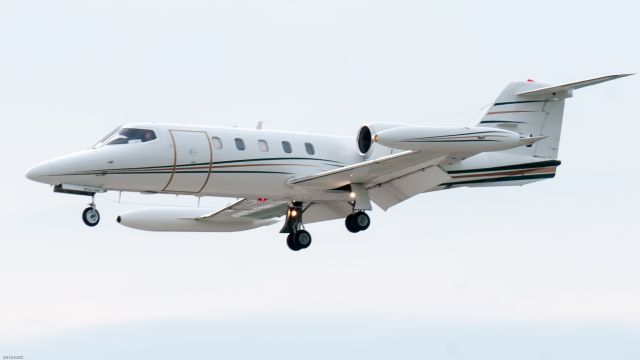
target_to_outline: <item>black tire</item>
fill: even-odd
[[[298,251],[301,249],[298,245],[294,240],[294,233],[290,233],[287,237],[287,245],[291,251]]]
[[[311,244],[312,240],[312,238],[309,232],[305,230],[299,230],[293,234],[293,243],[300,249],[304,249],[308,248]]]
[[[369,227],[371,223],[369,216],[364,212],[358,212],[353,215],[352,221],[355,226],[359,231],[363,231],[369,228]]]
[[[348,230],[349,231],[353,233],[357,233],[359,230],[354,221],[354,214],[350,214],[346,217],[345,221],[345,225]]]
[[[98,224],[100,220],[100,215],[97,209],[96,209],[92,207],[88,207],[83,211],[82,215],[82,219],[85,224],[90,227],[95,227],[93,226],[99,225]]]

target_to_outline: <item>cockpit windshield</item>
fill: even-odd
[[[99,147],[105,145],[113,145],[124,144],[141,143],[151,141],[157,139],[156,135],[154,131],[149,129],[125,128],[117,128],[95,145],[94,148]]]
[[[105,144],[108,145],[126,144],[146,142],[156,139],[155,131],[146,129],[122,128],[117,134],[113,134],[110,138],[106,140]]]
[[[112,130],[106,135],[102,138],[95,144],[91,147],[93,148],[97,148],[100,147],[104,145],[106,141],[119,131],[122,128],[119,126]]]

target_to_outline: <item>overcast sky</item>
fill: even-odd
[[[638,76],[579,90],[567,103],[560,153],[562,164],[555,179],[523,187],[452,190],[418,196],[386,212],[376,208],[369,231],[352,235],[340,221],[309,225],[315,241],[309,250],[293,254],[286,246],[279,224],[246,232],[229,234],[149,233],[122,227],[114,221],[119,213],[151,204],[196,205],[192,197],[124,195],[119,205],[115,193],[98,198],[102,224],[88,229],[79,218],[88,198],[53,193],[48,186],[28,181],[23,175],[30,166],[50,158],[86,148],[121,123],[151,121],[254,127],[259,120],[268,128],[351,135],[365,122],[405,122],[434,125],[470,125],[509,81],[531,79],[548,83],[560,83],[608,74],[640,71],[638,4],[634,1],[583,2],[579,1],[338,1],[69,1],[0,1],[0,118],[3,128],[3,204],[0,208],[0,355],[24,355],[26,359],[52,359],[299,358],[588,359],[640,357],[639,164]],[[205,199],[202,204],[213,209],[229,203],[229,199]]]

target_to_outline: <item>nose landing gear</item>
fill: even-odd
[[[94,197],[92,197],[92,201],[87,208],[86,207],[82,213],[82,219],[85,224],[90,227],[95,227],[93,226],[99,225],[98,224],[100,220],[100,215],[97,209],[95,204]]]

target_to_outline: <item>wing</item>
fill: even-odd
[[[289,206],[288,201],[268,201],[260,202],[259,200],[247,199],[241,199],[220,210],[194,218],[199,221],[204,220],[214,222],[230,221],[233,222],[256,222],[275,219],[285,215]],[[352,212],[352,207],[347,203],[343,201],[324,201],[320,202],[312,202],[304,209],[305,223],[311,223],[347,217],[346,216]]]
[[[314,175],[295,179],[289,182],[293,185],[315,190],[328,190],[337,189],[352,184],[361,184],[368,189],[371,200],[384,209],[388,208],[418,194],[432,189],[440,184],[450,180],[450,176],[437,165],[450,158],[450,154],[420,152],[414,151],[406,151],[401,153],[390,155],[337,169],[319,173]]]
[[[367,188],[371,200],[385,210],[420,193],[428,191],[441,184],[451,180],[450,176],[437,165],[450,158],[450,154],[405,151],[356,164],[292,180],[290,184],[313,191],[338,189],[351,184],[361,184]],[[248,222],[263,221],[280,217],[286,214],[288,204],[287,200],[265,201],[261,202],[257,199],[241,199],[220,210],[197,217],[198,221],[231,222]],[[311,203],[305,210],[305,222],[309,223],[342,218],[352,212],[351,206],[345,201],[323,201]]]

